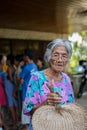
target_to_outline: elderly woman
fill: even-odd
[[[71,103],[74,102],[74,95],[70,79],[66,73],[64,73],[64,69],[68,62],[69,62],[72,52],[72,48],[69,42],[69,41],[62,39],[56,39],[54,40],[48,44],[44,57],[45,61],[49,63],[49,67],[46,69],[42,71],[34,73],[31,78],[29,82],[29,83],[26,95],[25,102],[25,108],[24,110],[25,114],[30,114],[32,118],[32,116],[33,112],[38,108],[43,105],[47,104],[49,105],[53,105],[57,103],[61,104],[62,105],[67,103]],[[53,88],[49,88],[49,86],[51,87]],[[32,128],[28,129],[31,130]],[[51,91],[52,89],[53,91],[53,92]],[[59,96],[56,95],[59,94]],[[30,126],[31,128],[31,125]]]

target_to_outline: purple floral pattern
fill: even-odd
[[[41,72],[35,72],[32,76],[29,82],[25,99],[25,106],[24,113],[29,114],[29,113],[33,108],[34,107],[40,104],[46,100],[48,93],[50,93],[50,91],[48,87],[47,88],[47,84],[51,84],[52,82],[49,81],[45,75],[43,71],[39,71]],[[62,80],[57,82],[54,82],[54,92],[56,92],[56,91],[61,95],[62,99],[61,105],[68,103],[74,102],[74,95],[70,79],[67,74],[63,73],[62,74]]]

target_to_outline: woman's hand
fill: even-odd
[[[58,92],[53,92],[55,93],[50,93],[47,95],[47,99],[41,104],[33,108],[32,112],[31,110],[31,116],[33,114],[35,110],[41,106],[46,105],[50,105],[55,106],[57,104],[61,103],[61,101],[62,97],[60,96]]]
[[[53,107],[53,105],[61,103],[61,98],[62,100],[61,96],[59,96],[57,92],[53,93],[49,93],[45,102],[47,105],[52,105]]]

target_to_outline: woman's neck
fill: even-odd
[[[62,78],[62,76],[60,72],[55,72],[53,69],[49,68],[44,71],[44,72],[48,78],[48,79],[56,81],[60,81]]]
[[[48,70],[50,73],[52,75],[56,77],[58,77],[60,74],[60,72],[57,72],[52,69],[53,68],[48,68]]]

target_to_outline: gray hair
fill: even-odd
[[[72,54],[72,47],[69,41],[65,39],[56,39],[54,40],[47,45],[47,47],[46,51],[44,55],[44,59],[46,63],[47,61],[49,64],[51,57],[51,55],[56,46],[60,45],[64,45],[66,47],[68,54],[68,59],[70,59]]]

